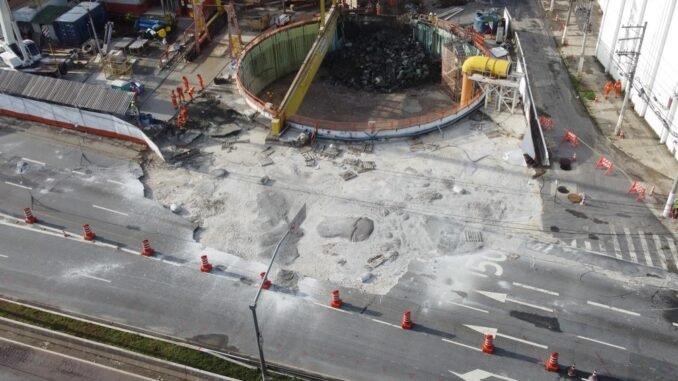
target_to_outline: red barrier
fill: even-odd
[[[571,143],[573,147],[576,147],[578,143],[578,137],[573,133],[569,130],[567,130],[563,138],[562,142],[566,142],[567,141]]]
[[[613,169],[613,163],[609,160],[603,156],[601,156],[595,168],[597,169],[604,168],[606,169],[605,174],[608,175],[612,173]]]

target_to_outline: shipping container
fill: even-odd
[[[104,27],[107,21],[107,15],[103,6],[99,3],[87,2],[83,2],[55,20],[53,25],[58,39],[62,44],[70,46],[79,46],[87,40],[94,37],[92,30],[91,24],[92,22],[98,34],[99,38],[103,38],[103,33]]]

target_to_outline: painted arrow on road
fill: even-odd
[[[481,381],[490,378],[490,377],[506,381],[519,381],[514,379],[499,375],[487,371],[476,369],[475,370],[462,374],[454,372],[450,370],[449,372],[455,375],[465,381]]]
[[[514,299],[508,297],[508,294],[476,290],[476,292],[480,294],[503,303],[510,302],[522,305],[529,307],[546,311],[553,312],[553,309],[532,304],[518,300]]]
[[[491,335],[495,337],[500,337],[530,345],[544,349],[549,348],[545,345],[544,345],[519,338],[500,333],[499,333],[497,328],[494,328],[479,326],[463,324],[468,328],[481,333],[485,335]]]

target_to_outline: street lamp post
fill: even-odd
[[[256,294],[252,302],[249,306],[252,313],[253,320],[259,355],[261,372],[262,376],[262,381],[267,381],[266,368],[266,364],[263,351],[263,337],[260,331],[256,311],[258,300],[261,294],[265,282],[271,269],[278,252],[283,242],[292,232],[296,231],[306,217],[306,205],[304,204],[288,226],[288,228],[282,238],[278,242],[275,248],[267,269],[260,283]]]

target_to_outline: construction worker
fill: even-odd
[[[612,81],[608,81],[605,86],[604,88],[605,92],[605,99],[608,99],[609,95],[612,91],[614,87],[614,85]]]
[[[619,98],[620,95],[622,90],[622,84],[620,80],[617,80],[614,85],[615,97],[618,98]]]
[[[191,87],[188,92],[189,98],[191,102],[193,100],[193,96],[195,91],[195,87]]]
[[[197,77],[200,88],[203,89],[205,88],[202,76],[200,75],[202,74],[197,74]]]
[[[177,96],[174,90],[172,90],[171,93],[171,101],[173,105],[174,109],[178,109]]]
[[[183,88],[181,87],[177,87],[177,91],[178,97],[181,102],[185,102],[185,100],[183,92]]]
[[[377,0],[376,3],[376,16],[381,16],[381,8],[379,0]]]

